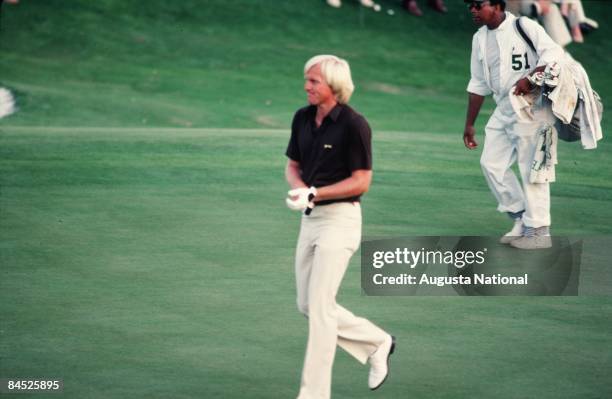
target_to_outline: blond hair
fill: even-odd
[[[306,74],[310,69],[316,65],[320,65],[321,73],[326,84],[330,86],[338,102],[342,104],[347,104],[355,88],[351,76],[350,68],[347,61],[333,55],[317,55],[308,60],[304,67],[304,74]]]

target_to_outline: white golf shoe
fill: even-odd
[[[375,4],[373,0],[360,0],[360,4],[365,7],[370,8],[374,7]]]
[[[510,246],[520,249],[530,250],[535,249],[544,249],[552,247],[552,239],[550,235],[537,235],[529,237],[527,236],[520,237],[510,242]]]
[[[388,376],[389,372],[389,357],[394,352],[395,346],[395,337],[388,335],[386,339],[369,358],[370,368],[368,381],[368,385],[371,390],[376,390],[384,383]]]
[[[585,17],[583,21],[581,21],[581,25],[583,24],[590,28],[592,30],[594,30],[599,28],[599,25],[595,20]]]
[[[340,8],[341,6],[341,0],[327,0],[327,4],[332,7],[336,8]]]
[[[513,241],[519,238],[523,235],[523,225],[522,220],[523,219],[519,218],[514,221],[514,225],[512,229],[503,236],[500,238],[499,242],[503,244],[509,244]]]

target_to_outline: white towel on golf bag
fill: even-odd
[[[547,64],[545,71],[537,72],[530,77],[530,80],[536,87],[534,91],[525,95],[513,95],[515,87],[511,89],[510,99],[512,106],[520,121],[527,122],[531,122],[535,120],[534,111],[533,107],[538,103],[538,98],[541,94],[541,86],[547,86],[549,89],[554,88],[548,95],[548,99],[552,104],[550,105],[546,102],[543,106],[551,106],[553,114],[564,123],[567,124],[571,122],[578,99],[578,92],[573,80],[571,68],[567,67],[562,67],[556,63]]]
[[[549,93],[548,98],[552,103],[552,110],[555,116],[561,120],[565,124],[569,124],[571,121],[575,111],[578,99],[578,93],[571,71],[568,67],[561,67],[555,89]]]
[[[602,132],[601,123],[602,115],[597,106],[597,102],[587,74],[582,65],[571,58],[568,53],[567,57],[571,60],[568,64],[571,69],[575,84],[581,95],[582,100],[579,104],[579,111],[581,114],[581,143],[584,149],[593,149],[597,147],[597,141],[602,140]]]
[[[537,131],[537,143],[529,177],[529,182],[533,184],[536,183],[550,183],[555,182],[556,178],[555,171],[555,166],[558,162],[557,157],[557,133],[554,127],[549,124],[543,124]]]

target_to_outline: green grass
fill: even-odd
[[[295,310],[292,265],[298,218],[283,206],[282,154],[287,134],[277,131],[138,129],[50,129],[6,128],[1,135],[2,204],[2,274],[0,297],[2,305],[2,376],[60,376],[66,380],[66,397],[220,397],[279,398],[295,395],[305,340],[305,321]],[[368,298],[359,295],[359,269],[355,258],[344,283],[340,301],[391,330],[401,340],[391,383],[383,389],[385,397],[491,397],[596,397],[612,389],[605,378],[611,366],[608,352],[610,301],[604,298],[462,298]],[[399,134],[383,133],[375,141],[378,170],[372,190],[365,200],[365,235],[436,234],[495,234],[508,223],[493,213],[490,199],[477,169],[465,175],[443,173],[447,161],[467,171],[474,160],[445,137],[427,136],[408,142]],[[338,397],[369,397],[364,378],[367,372],[341,353],[335,368],[334,391]],[[607,226],[589,223],[587,230],[574,212],[559,223],[566,232],[607,233]],[[593,204],[592,219],[601,214],[606,199],[595,199],[594,190],[571,200]],[[432,158],[412,147],[438,146],[440,155]],[[397,170],[407,153],[412,153],[410,173]],[[564,183],[580,194],[580,179]],[[465,213],[462,225],[455,215]],[[439,180],[439,187],[432,187],[430,180]]]
[[[397,9],[395,18],[364,11],[347,1],[340,11],[315,1],[241,1],[173,2],[24,0],[16,7],[3,6],[0,36],[0,84],[16,91],[20,112],[0,122],[0,377],[62,377],[65,381],[64,398],[289,398],[297,394],[307,330],[304,318],[296,311],[292,263],[299,219],[283,205],[285,150],[292,113],[304,103],[301,78],[302,63],[314,53],[335,52],[350,59],[358,89],[353,105],[368,117],[374,129],[374,182],[364,201],[364,236],[435,235],[495,235],[507,228],[508,220],[497,212],[478,165],[478,152],[467,152],[461,143],[470,40],[473,29],[462,4],[452,2],[449,16],[427,15],[418,20],[400,12],[394,1],[382,2]],[[390,381],[373,394],[366,387],[367,370],[339,350],[334,368],[334,398],[602,398],[612,396],[610,338],[612,303],[608,297],[509,298],[367,297],[360,295],[360,272],[356,255],[343,284],[338,302],[393,332],[400,341]],[[552,185],[553,234],[610,236],[612,177],[607,165],[612,147],[605,140],[596,151],[582,151],[579,145],[560,143],[558,182]],[[587,11],[601,22],[602,29],[571,50],[586,66],[604,101],[612,97],[609,73],[609,6],[589,1]],[[482,127],[491,108],[491,100],[478,123]],[[603,247],[603,264],[610,257]]]
[[[444,17],[430,11],[419,20],[400,10],[399,1],[383,0],[382,6],[396,8],[395,17],[365,10],[347,0],[340,11],[328,7],[320,0],[236,0],[228,1],[149,1],[145,7],[140,1],[31,0],[12,7],[3,6],[0,48],[0,83],[16,90],[23,112],[1,123],[15,125],[89,126],[247,127],[286,128],[294,110],[304,103],[301,75],[305,60],[316,53],[336,53],[350,60],[357,87],[352,103],[368,117],[375,129],[436,132],[461,135],[464,119],[471,38],[475,27],[461,2],[449,2],[450,12]],[[607,67],[612,61],[609,41],[611,8],[604,3],[591,1],[586,11],[602,22],[600,30],[587,37],[586,44],[569,46],[575,57],[588,68],[594,87],[600,92],[607,108],[612,97],[612,81]]]

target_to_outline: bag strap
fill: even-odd
[[[519,33],[524,40],[529,46],[533,52],[537,54],[537,52],[533,43],[522,27],[520,22],[521,18],[519,17],[520,18],[516,18],[515,23],[516,28]]]

